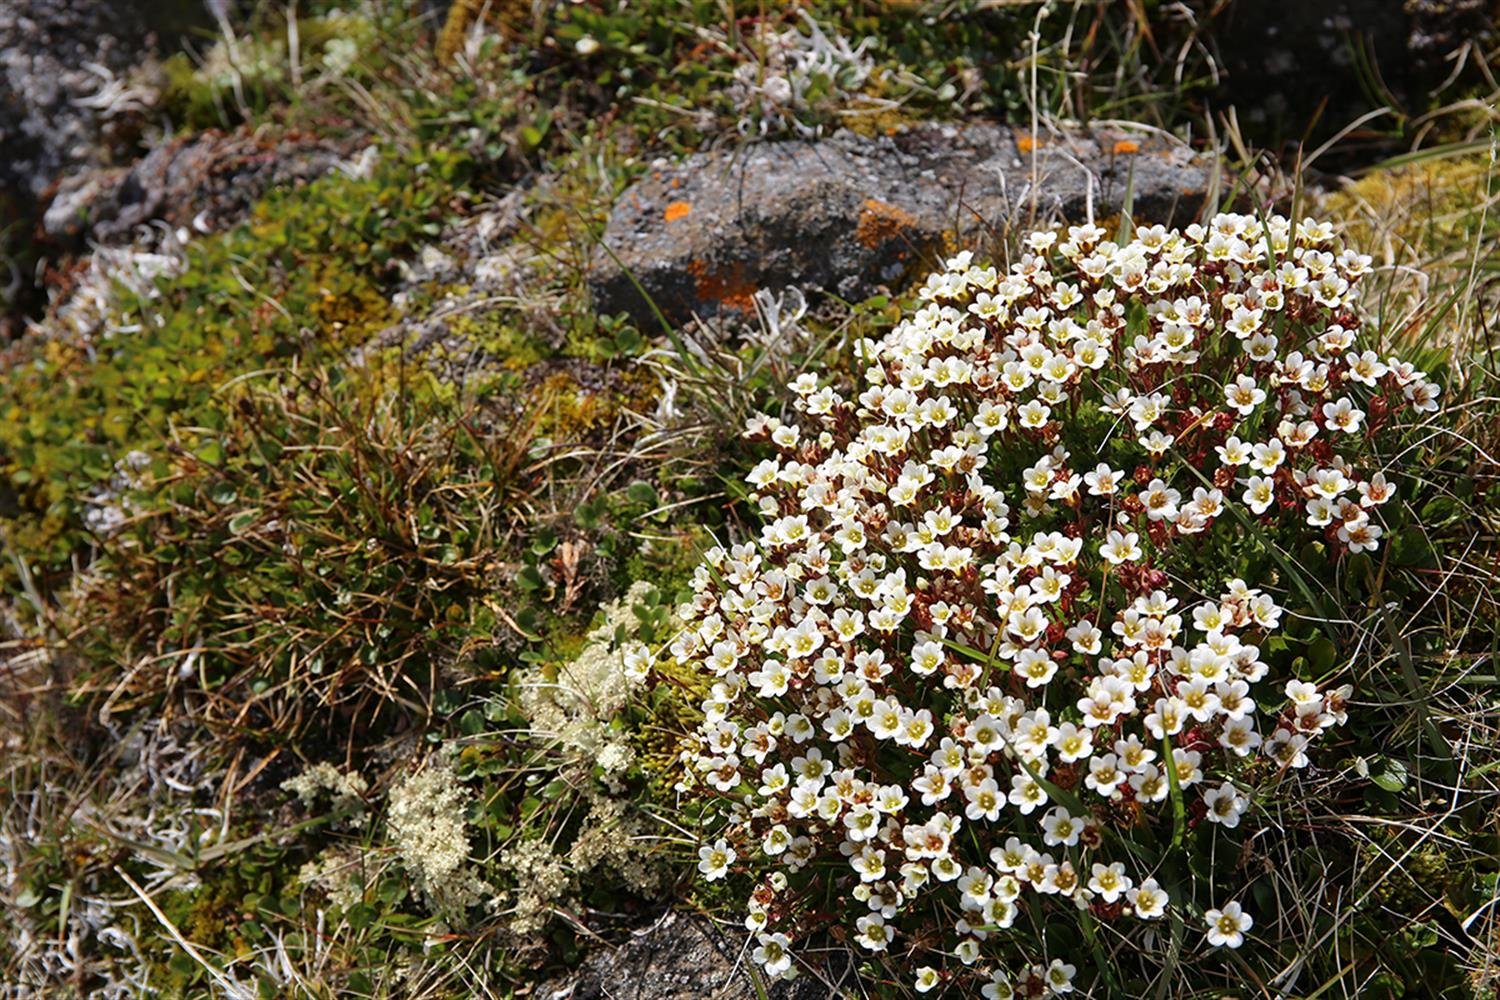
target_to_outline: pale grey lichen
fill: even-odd
[[[465,815],[473,794],[463,786],[448,761],[440,756],[429,760],[422,768],[398,781],[392,788],[388,797],[387,832],[414,886],[432,910],[440,914],[461,914],[464,910],[494,896],[494,890],[477,875],[471,863],[471,847]]]
[[[532,733],[602,769],[607,782],[614,783],[634,762],[636,756],[622,733],[610,725],[645,678],[644,665],[650,658],[644,644],[634,638],[637,626],[633,608],[645,600],[651,584],[637,581],[622,599],[603,605],[601,622],[587,634],[583,649],[573,661],[558,668],[555,679],[549,679],[540,668],[533,670],[521,685],[521,707],[531,723]]]

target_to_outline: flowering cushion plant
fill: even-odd
[[[1090,942],[1100,921],[1120,927],[1169,915],[1196,923],[1206,946],[1239,948],[1255,921],[1221,884],[1209,910],[1183,897],[1184,871],[1162,862],[1199,825],[1228,829],[1253,821],[1258,798],[1289,771],[1305,767],[1315,738],[1344,720],[1349,688],[1273,670],[1261,652],[1283,623],[1273,581],[1241,580],[1221,554],[1244,542],[1250,527],[1321,540],[1336,555],[1378,549],[1391,483],[1359,462],[1399,410],[1435,410],[1438,390],[1410,365],[1364,348],[1351,292],[1371,260],[1341,246],[1325,223],[1226,214],[1180,231],[1152,226],[1122,246],[1092,224],[1030,235],[1022,258],[1004,272],[959,253],[919,289],[920,306],[882,339],[859,344],[864,384],[851,399],[809,373],[791,383],[796,421],[757,415],[746,434],[776,447],[748,476],[764,525],[757,540],[707,552],[669,655],[713,680],[685,761],[682,787],[724,823],[698,857],[705,880],[748,869],[758,877],[746,908],[756,958],[770,975],[793,974],[798,942],[831,923],[866,953],[900,952],[903,973],[918,992],[965,981],[991,998],[1072,990],[1072,955],[1026,954],[1009,930],[1073,912]]]

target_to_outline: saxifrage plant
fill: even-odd
[[[1352,293],[1370,258],[1340,246],[1325,223],[1226,214],[1180,232],[1152,226],[1121,245],[1091,225],[1031,235],[1027,253],[1005,272],[957,255],[920,290],[921,307],[880,341],[860,344],[865,383],[852,399],[806,374],[791,384],[799,422],[759,415],[746,432],[778,449],[748,476],[765,523],[757,540],[709,551],[669,656],[714,678],[701,726],[684,753],[683,788],[723,830],[699,852],[702,876],[753,875],[745,925],[758,936],[753,958],[772,976],[795,974],[800,944],[827,928],[867,955],[891,955],[896,977],[922,993],[950,984],[996,998],[1071,992],[1076,977],[1118,996],[1117,942],[1176,963],[1184,947],[1239,949],[1257,924],[1218,864],[1259,828],[1261,808],[1307,766],[1317,736],[1344,721],[1351,692],[1336,672],[1271,654],[1283,623],[1282,577],[1243,578],[1251,553],[1319,540],[1336,559],[1379,549],[1392,482],[1365,462],[1376,442],[1399,433],[1402,415],[1436,410],[1438,389],[1411,365],[1365,348]]]

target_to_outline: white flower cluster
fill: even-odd
[[[356,771],[341,772],[331,763],[321,762],[282,782],[280,789],[294,793],[305,807],[313,807],[321,793],[328,792],[335,806],[353,806],[357,807],[369,788],[368,782]]]
[[[714,677],[682,788],[721,805],[729,827],[699,854],[703,877],[720,879],[742,858],[769,872],[750,896],[746,925],[759,936],[755,956],[772,976],[793,972],[793,941],[826,918],[826,894],[856,900],[850,928],[863,949],[884,952],[912,926],[905,948],[958,960],[916,968],[915,989],[981,976],[986,998],[1070,991],[1074,968],[1061,962],[993,968],[1004,933],[1027,908],[1088,909],[1100,920],[1158,919],[1171,904],[1167,871],[1142,871],[1120,840],[1182,807],[1191,826],[1236,827],[1262,784],[1306,763],[1311,740],[1344,719],[1348,690],[1273,675],[1261,651],[1283,615],[1270,593],[1241,579],[1203,580],[1203,543],[1231,541],[1253,522],[1315,527],[1335,554],[1377,547],[1379,509],[1395,492],[1382,475],[1361,473],[1351,457],[1401,409],[1432,410],[1438,390],[1410,365],[1360,348],[1351,290],[1370,258],[1339,247],[1326,223],[1223,215],[1181,231],[1147,227],[1122,246],[1091,225],[1031,235],[1023,257],[1004,273],[960,253],[924,284],[920,308],[879,341],[861,343],[864,387],[852,400],[808,374],[791,383],[798,423],[759,415],[746,432],[778,448],[747,477],[765,523],[757,541],[712,549],[697,572],[671,656]],[[1239,947],[1251,918],[1235,902],[1207,912],[1209,944]],[[1286,699],[1271,715],[1259,710],[1276,692]]]

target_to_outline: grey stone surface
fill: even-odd
[[[725,933],[704,919],[671,910],[624,945],[595,952],[567,979],[541,986],[533,995],[540,1000],[757,1000],[759,993],[746,967],[751,963],[744,933]],[[842,952],[834,952],[825,967],[788,982],[763,983],[771,1000],[813,1000],[858,995],[853,972]]]
[[[695,154],[676,164],[661,164],[624,193],[611,214],[589,283],[599,312],[629,312],[645,330],[658,326],[637,282],[672,323],[729,312],[750,313],[755,290],[784,287],[819,288],[853,301],[897,285],[945,249],[970,245],[998,227],[1116,216],[1131,191],[1133,217],[1150,222],[1187,222],[1200,210],[1212,173],[1211,160],[1146,133],[1101,129],[1031,136],[1008,126],[976,124],[966,126],[924,125],[893,136],[866,138],[844,132],[823,140],[770,142]]]
[[[140,46],[148,28],[134,5],[96,0],[0,0],[0,179],[0,196],[8,196],[17,211],[27,209],[63,172],[106,161],[116,132],[129,132],[133,120],[155,96],[149,85],[129,77],[143,56]]]
[[[312,181],[344,163],[358,144],[357,140],[334,140],[308,135],[267,135],[213,130],[162,144],[128,167],[79,170],[60,182],[41,219],[46,238],[61,245],[83,238],[96,243],[118,243],[132,239],[140,227],[159,220],[175,228],[187,226],[201,233],[220,230],[245,218],[257,200],[273,189],[283,189]]]

